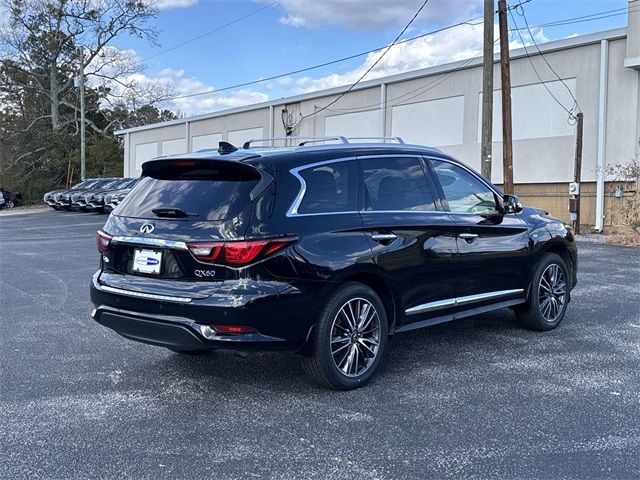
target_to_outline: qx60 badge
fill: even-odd
[[[195,276],[201,278],[211,277],[215,277],[216,273],[215,270],[195,270],[194,273]]]
[[[154,230],[154,225],[152,224],[146,223],[148,224],[143,224],[140,228],[140,232],[145,234],[152,233]]]

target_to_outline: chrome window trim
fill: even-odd
[[[296,177],[300,183],[301,187],[293,202],[289,208],[286,214],[287,217],[298,217],[320,215],[349,214],[358,213],[353,211],[348,211],[307,213],[299,214],[298,209],[305,195],[307,186],[305,181],[299,172],[311,168],[319,166],[342,162],[355,161],[357,157],[344,157],[342,158],[329,160],[308,164],[291,169],[290,173]]]
[[[412,307],[405,310],[405,315],[413,315],[442,309],[453,306],[464,305],[481,301],[500,298],[517,294],[524,293],[524,289],[512,289],[508,290],[504,290],[471,295],[449,299],[436,301],[423,304]]]
[[[118,294],[128,296],[153,300],[157,300],[178,303],[190,303],[192,300],[192,298],[184,297],[179,297],[162,295],[139,292],[127,290],[103,285],[99,285],[100,290],[110,293]]]
[[[453,212],[450,210],[425,210],[421,211],[389,210],[368,210],[346,211],[333,211],[309,213],[298,213],[298,209],[305,195],[307,185],[300,173],[301,171],[318,166],[361,159],[366,160],[370,159],[389,158],[414,158],[428,160],[436,160],[451,164],[459,167],[466,171],[486,186],[501,199],[502,195],[495,186],[489,183],[470,168],[462,163],[445,157],[441,157],[422,153],[410,153],[402,154],[398,154],[379,154],[351,157],[347,157],[317,162],[293,168],[289,172],[297,178],[300,183],[300,189],[286,214],[287,217],[294,217],[317,216],[348,214],[365,213],[408,213],[412,214],[421,213],[441,213],[461,215],[478,215],[477,213],[463,212]],[[425,176],[431,173],[426,171]]]
[[[394,210],[380,210],[376,211],[360,210],[361,211],[320,212],[316,213],[296,214],[291,216],[299,217],[310,216],[336,215],[347,214],[431,214],[435,213],[447,215],[452,212],[441,211],[435,210],[416,211]]]
[[[336,212],[325,212],[309,213],[305,213],[301,214],[297,213],[291,215],[287,214],[287,217],[297,217],[318,216],[334,215],[351,214],[355,214],[360,213],[357,211],[340,211]]]
[[[409,158],[409,157],[418,159],[418,160],[424,157],[424,155],[417,153],[409,153],[401,154],[399,153],[385,154],[379,153],[381,154],[376,154],[359,156],[356,158],[363,160],[375,159],[386,158]]]
[[[450,212],[434,210],[360,210],[359,213],[364,214],[378,214],[382,213],[401,214],[416,214],[435,213],[446,214]]]
[[[116,243],[148,246],[170,248],[188,251],[188,248],[185,242],[154,238],[126,236],[116,236],[111,239],[112,242]]]

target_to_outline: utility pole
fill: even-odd
[[[80,49],[80,66],[77,80],[77,85],[80,91],[80,139],[81,143],[80,150],[81,176],[81,180],[85,180],[86,166],[86,156],[85,117],[85,89],[84,66],[84,50],[82,46]]]
[[[484,0],[484,38],[483,61],[482,129],[481,150],[481,172],[484,177],[491,180],[492,160],[492,139],[493,109],[493,55],[494,33],[494,0]]]
[[[503,189],[505,193],[514,194],[513,175],[512,146],[512,129],[511,96],[510,69],[508,37],[507,14],[507,9],[506,0],[498,0],[500,44],[501,78],[502,106],[503,156]]]
[[[575,197],[575,220],[574,229],[576,234],[580,234],[580,193],[579,186],[581,178],[582,155],[583,145],[583,113],[581,112],[576,115],[576,146],[575,153],[574,176],[574,182],[577,186],[577,189],[574,195]]]

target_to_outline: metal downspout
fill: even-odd
[[[380,133],[381,137],[386,137],[386,114],[387,108],[386,110],[387,104],[387,86],[385,83],[381,83],[380,88],[380,114],[381,112],[380,119],[381,117]]]
[[[274,106],[270,104],[269,108],[269,112],[268,131],[268,137],[271,138],[275,137],[274,130]],[[271,146],[274,146],[273,139],[270,143]]]
[[[606,121],[607,99],[608,71],[608,40],[601,40],[600,67],[599,92],[598,115],[597,157],[596,172],[596,207],[595,230],[601,232],[604,227],[604,176],[606,145]]]

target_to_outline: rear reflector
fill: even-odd
[[[236,333],[234,334],[243,333],[250,333],[256,330],[251,327],[244,326],[228,325],[219,325],[217,324],[213,326],[218,333]]]
[[[254,262],[258,261],[283,249],[295,241],[294,237],[265,240],[221,242],[205,242],[191,243],[187,244],[190,251],[196,259],[202,262],[221,264],[236,267],[246,266]]]
[[[102,254],[106,252],[109,246],[110,242],[113,237],[100,230],[96,231],[96,243],[98,251]]]

